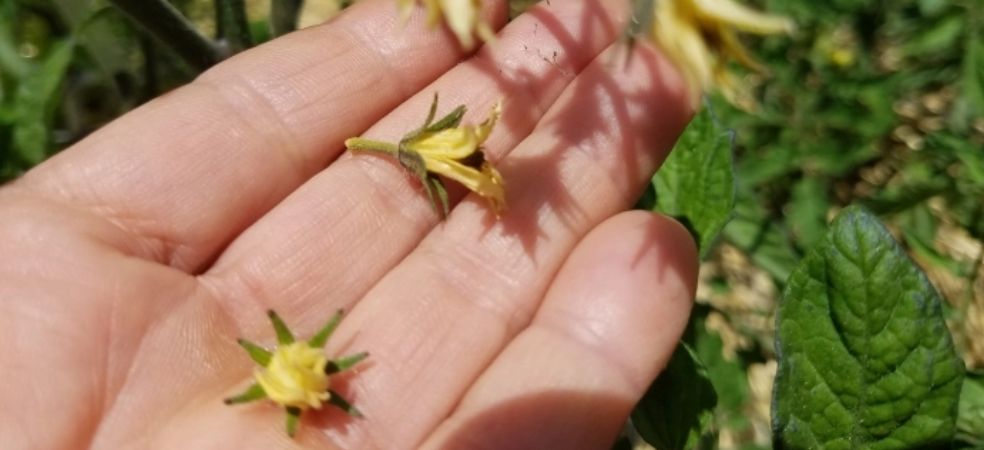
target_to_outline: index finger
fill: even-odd
[[[140,107],[35,169],[14,184],[27,191],[105,217],[122,229],[136,255],[192,272],[201,271],[230,240],[344,150],[343,140],[360,132],[458,62],[464,56],[452,34],[427,30],[418,16],[404,26],[398,18],[393,0],[367,0],[357,3],[331,23],[294,33],[232,58],[209,71],[190,84]],[[497,28],[506,21],[506,1],[485,1],[485,16]]]

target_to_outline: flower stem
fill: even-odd
[[[362,151],[373,151],[395,156],[399,153],[398,147],[394,144],[386,142],[372,140],[359,137],[346,139],[345,143],[346,147],[351,150]]]
[[[248,20],[246,15],[245,4],[244,0],[215,0],[217,34],[229,48],[233,53],[237,53],[253,46]]]
[[[167,0],[108,0],[144,29],[160,41],[174,50],[185,62],[198,71],[203,71],[221,60],[224,56],[219,48],[203,35],[173,6]]]
[[[303,0],[273,0],[271,3],[270,26],[274,37],[280,36],[295,30],[297,26],[300,11],[303,4]]]

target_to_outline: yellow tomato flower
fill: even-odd
[[[502,176],[485,158],[481,147],[491,133],[501,114],[501,102],[497,102],[487,119],[479,125],[459,125],[466,109],[463,104],[440,120],[434,121],[438,100],[435,94],[430,111],[422,126],[404,136],[398,145],[356,137],[345,140],[346,147],[352,150],[381,152],[397,158],[400,164],[419,178],[435,208],[444,216],[448,215],[449,207],[446,190],[439,175],[455,180],[487,200],[497,215],[506,209],[505,190]]]
[[[652,32],[652,37],[683,74],[690,89],[693,101],[697,103],[701,94],[715,87],[733,104],[749,107],[750,103],[745,98],[747,88],[727,70],[727,63],[732,59],[754,70],[764,71],[763,67],[752,57],[740,42],[737,33],[745,32],[763,35],[793,32],[794,23],[787,18],[757,12],[731,0],[656,0]]]
[[[476,43],[474,37],[476,33],[481,40],[488,42],[494,40],[494,33],[489,25],[481,18],[481,10],[482,4],[481,0],[421,0],[427,11],[428,24],[432,27],[436,25],[442,17],[465,49],[472,49]],[[404,20],[408,18],[416,1],[412,0],[397,0]]]
[[[268,398],[279,404],[289,407],[320,409],[322,402],[329,400],[329,378],[325,371],[328,361],[322,350],[301,342],[295,342],[275,349],[269,363],[265,368],[257,368],[254,373],[255,380],[262,387]]]
[[[275,312],[269,310],[268,314],[276,333],[279,346],[273,352],[242,338],[237,341],[260,367],[254,371],[255,383],[238,395],[225,399],[226,404],[239,404],[267,398],[284,408],[287,414],[286,424],[288,435],[294,436],[302,411],[309,409],[320,410],[324,403],[335,405],[354,417],[362,414],[336,392],[330,390],[330,376],[353,366],[368,356],[366,352],[331,360],[324,355],[322,348],[341,320],[342,312],[338,311],[316,335],[304,342],[298,342],[282,320]]]
[[[501,114],[501,103],[497,102],[486,120],[478,126],[460,126],[432,132],[424,132],[404,143],[406,149],[420,155],[428,172],[442,175],[460,183],[470,190],[487,199],[495,212],[502,212],[506,206],[504,184],[500,173],[486,160],[480,148],[490,134]]]

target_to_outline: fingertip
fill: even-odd
[[[605,355],[621,368],[627,379],[641,393],[670,356],[686,325],[695,295],[698,260],[696,247],[688,231],[676,221],[665,216],[643,211],[632,211],[616,215],[596,226],[573,252],[558,275],[537,319],[551,328],[562,328],[575,339]]]

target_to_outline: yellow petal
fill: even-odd
[[[398,0],[398,4],[399,12],[401,18],[404,22],[408,20],[411,16],[415,0]]]
[[[426,160],[431,159],[452,159],[456,160],[465,158],[476,152],[480,143],[473,127],[466,126],[457,128],[451,128],[435,132],[422,134],[407,144],[409,149],[418,153]]]
[[[501,115],[502,109],[502,103],[500,99],[495,104],[492,109],[488,118],[481,124],[476,129],[475,133],[480,145],[485,142],[491,133]]]
[[[303,342],[296,342],[279,347],[275,350],[268,365],[264,368],[257,368],[254,377],[257,382],[264,390],[268,398],[281,405],[290,407],[319,409],[330,397],[328,390],[330,381],[325,369],[328,360],[320,349],[314,348]]]
[[[737,35],[733,29],[721,29],[719,35],[720,41],[722,45],[722,52],[726,55],[734,59],[744,66],[761,73],[767,72],[766,68],[753,57],[751,55],[740,41]]]
[[[432,26],[436,26],[440,19],[442,15],[441,11],[441,7],[438,0],[423,0],[427,10],[427,21],[428,25]]]
[[[704,39],[704,35],[698,27],[699,25],[691,14],[687,3],[670,0],[659,0],[657,4],[657,8],[653,28],[653,35],[655,40],[683,74],[689,87],[694,101],[698,100],[701,93],[710,87],[713,80],[714,64],[714,58]]]
[[[465,49],[469,49],[473,47],[475,43],[474,36],[476,26],[479,21],[479,12],[480,4],[478,0],[438,0],[444,13],[445,20],[450,28],[457,36],[461,44]]]
[[[498,171],[488,163],[484,164],[481,171],[450,160],[435,160],[427,159],[426,166],[428,171],[442,175],[458,182],[470,190],[487,199],[497,213],[505,209],[505,192],[502,178]]]
[[[732,0],[670,0],[679,1],[693,2],[698,14],[703,21],[711,21],[731,26],[741,31],[758,34],[768,34],[791,33],[795,28],[794,22],[785,17],[761,13],[736,2]],[[659,0],[665,2],[668,0]]]

